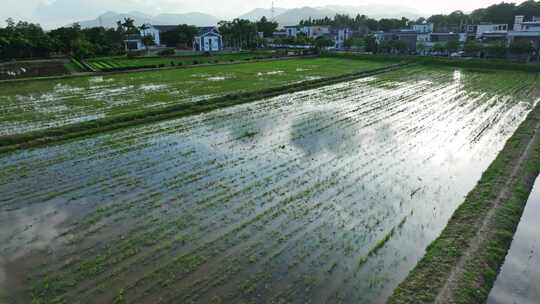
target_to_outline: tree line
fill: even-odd
[[[514,3],[503,3],[492,5],[488,7],[475,10],[469,14],[459,10],[446,15],[442,14],[433,15],[426,19],[422,17],[415,20],[411,20],[404,17],[400,18],[385,18],[378,20],[359,14],[354,17],[344,14],[339,14],[331,18],[327,17],[319,19],[310,19],[300,21],[300,26],[308,26],[317,25],[324,26],[347,27],[355,30],[380,31],[387,31],[408,28],[414,24],[420,24],[426,22],[434,24],[434,30],[437,32],[448,32],[452,31],[456,32],[464,29],[464,25],[469,25],[485,23],[508,24],[511,30],[513,27],[515,15],[523,15],[529,17],[536,16],[540,16],[540,1],[528,0],[518,5]]]
[[[7,26],[0,28],[0,59],[48,57],[52,54],[60,54],[82,58],[96,56],[108,56],[121,54],[125,52],[124,40],[128,35],[140,33],[141,27],[134,26],[134,20],[127,18],[122,21],[118,21],[116,28],[108,28],[99,27],[83,29],[77,24],[70,27],[63,27],[46,32],[37,24],[22,21],[16,22],[12,19],[7,19]],[[466,25],[488,22],[509,24],[512,29],[515,15],[540,16],[540,1],[529,0],[518,5],[513,3],[503,3],[492,5],[486,8],[478,9],[468,14],[461,11],[456,11],[447,15],[434,15],[428,18],[420,18],[416,20],[410,20],[406,18],[385,18],[376,20],[360,14],[354,17],[343,14],[339,14],[331,18],[327,17],[320,19],[307,19],[300,22],[300,26],[317,25],[327,25],[354,29],[366,36],[369,32],[381,30],[385,31],[409,27],[413,24],[428,22],[434,23],[435,31],[458,31]],[[265,44],[264,38],[271,37],[278,27],[278,24],[264,17],[255,22],[247,20],[237,19],[219,22],[218,26],[226,47],[247,49],[261,46]],[[190,48],[198,29],[189,25],[179,25],[176,29],[162,34],[162,42],[169,46],[183,45]],[[327,40],[310,41],[307,37],[299,37],[294,39],[285,37],[282,42],[293,44],[307,43],[322,46],[329,45]],[[373,37],[367,36],[367,38],[346,42],[350,47],[359,44],[364,45],[367,49],[374,48]],[[150,46],[153,42],[151,37],[143,37],[143,43]]]
[[[62,27],[46,32],[37,24],[30,23],[22,21],[16,22],[12,19],[8,19],[6,28],[0,28],[0,59],[23,58],[41,58],[48,57],[55,53],[81,58],[95,56],[106,56],[124,53],[124,45],[123,40],[126,35],[138,33],[139,29],[134,26],[133,20],[127,19],[118,22],[117,28],[108,29],[101,27],[82,29],[78,23],[70,27]]]
[[[68,27],[62,27],[49,31],[45,31],[37,24],[22,21],[16,22],[12,19],[8,19],[6,27],[0,27],[0,59],[27,58],[45,58],[55,54],[71,56],[78,58],[85,58],[97,56],[108,56],[124,54],[125,50],[124,41],[128,36],[138,34],[148,28],[144,25],[137,27],[133,19],[127,18],[117,22],[116,28],[95,27],[83,29],[78,23]],[[219,23],[219,30],[223,36],[226,47],[251,48],[258,46],[262,43],[258,33],[263,33],[263,37],[270,37],[279,25],[264,17],[256,22],[239,19],[231,21],[223,21]],[[191,49],[193,41],[199,30],[196,26],[184,24],[161,34],[161,43],[170,47],[183,46]],[[142,43],[149,46],[154,44],[153,38],[149,36],[142,36]]]

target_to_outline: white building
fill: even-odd
[[[502,35],[507,33],[508,31],[508,25],[506,24],[481,24],[476,26],[476,39],[482,39],[482,37],[486,34],[491,35],[495,35],[499,34]]]
[[[218,29],[215,27],[202,27],[204,28],[199,28],[199,32],[197,36],[194,37],[193,47],[194,51],[207,52],[214,52],[223,50],[223,42],[222,37],[219,33]]]
[[[145,48],[144,44],[142,43],[142,39],[141,35],[137,34],[132,34],[134,35],[129,35],[125,38],[124,43],[125,49],[127,52],[132,51],[137,51],[144,50]]]
[[[345,47],[345,42],[353,36],[353,32],[351,29],[347,28],[342,28],[344,29],[337,29],[332,32],[334,32],[333,34],[335,42],[335,46],[337,49],[341,49]]]
[[[426,44],[424,43],[430,42],[430,36],[434,29],[434,24],[432,23],[423,23],[421,24],[416,24],[412,26],[412,30],[417,33],[417,42]]]
[[[429,34],[433,32],[434,30],[434,24],[432,23],[424,23],[422,24],[415,24],[412,29],[418,34]]]
[[[508,33],[508,44],[512,43],[515,39],[528,41],[532,44],[537,48],[540,48],[540,17],[533,17],[531,21],[525,22],[524,16],[516,16],[515,19],[514,30]]]
[[[534,17],[533,16],[532,21],[524,22],[525,17],[523,16],[516,16],[515,18],[514,31],[518,31],[529,32],[540,31],[540,17]]]
[[[301,33],[307,36],[307,37],[315,39],[322,36],[329,35],[331,30],[329,26],[286,26],[285,29],[286,32],[288,37],[296,37]]]
[[[305,26],[307,27],[303,27],[302,31],[307,37],[315,39],[330,34],[330,27],[328,26]]]
[[[290,37],[297,37],[297,36],[300,31],[300,27],[294,26],[285,26],[285,31],[287,36]]]

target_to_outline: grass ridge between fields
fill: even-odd
[[[430,66],[447,66],[459,68],[501,70],[524,71],[522,72],[540,73],[540,65],[534,64],[528,64],[499,59],[477,59],[455,58],[443,57],[421,56],[399,55],[364,54],[344,53],[325,53],[320,56],[322,57],[369,60],[373,61],[394,62],[407,62]]]
[[[291,84],[252,92],[227,94],[222,96],[195,103],[174,105],[154,110],[144,110],[102,119],[84,122],[53,128],[20,134],[0,136],[0,154],[19,149],[32,147],[75,138],[147,123],[155,122],[203,113],[226,107],[247,103],[257,100],[319,87],[359,78],[371,76],[401,68],[411,64],[400,62],[385,67],[369,70]]]
[[[530,193],[540,170],[540,141],[536,133],[540,122],[540,107],[536,106],[508,141],[496,159],[484,173],[476,187],[469,193],[464,202],[456,211],[439,237],[427,249],[425,255],[394,292],[389,301],[392,304],[417,303],[485,303],[512,242],[513,236],[519,223]],[[475,240],[481,240],[477,250],[466,251]],[[485,230],[483,236],[478,238],[478,232],[482,225]],[[450,282],[451,273],[455,276]]]

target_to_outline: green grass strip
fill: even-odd
[[[76,59],[75,58],[71,58],[70,61],[78,70],[78,72],[86,72],[87,70],[85,66],[80,62]]]
[[[404,67],[409,63],[401,63],[385,67],[366,71],[352,73],[282,86],[253,92],[227,94],[223,96],[195,103],[185,103],[157,109],[134,112],[101,119],[21,134],[4,136],[0,137],[0,153],[47,144],[60,141],[128,127],[148,123],[155,122],[203,113],[226,107],[247,103],[257,100],[314,88],[378,74]]]
[[[321,57],[332,57],[352,59],[357,59],[388,62],[401,62],[405,61],[424,65],[435,66],[448,66],[464,68],[487,69],[510,70],[516,70],[528,72],[540,72],[540,65],[519,63],[506,60],[496,59],[475,59],[455,58],[443,57],[421,56],[386,55],[370,55],[346,53],[323,53]]]
[[[504,188],[509,189],[510,193],[505,196],[496,210],[492,221],[488,222],[487,232],[481,240],[480,248],[469,257],[464,265],[462,275],[457,275],[455,287],[449,290],[454,303],[485,303],[508,251],[511,245],[512,239],[523,212],[529,195],[540,170],[540,141],[534,136],[540,120],[540,107],[535,107],[506,144],[495,160],[485,172],[476,187],[469,193],[464,202],[456,211],[440,236],[428,247],[425,255],[394,292],[389,301],[390,304],[415,303],[433,303],[445,285],[452,271],[456,266],[479,230],[483,221]],[[520,165],[515,180],[510,178],[520,158],[526,150],[530,142],[533,145],[527,156]]]

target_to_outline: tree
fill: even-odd
[[[524,40],[513,40],[510,45],[509,47],[509,51],[513,54],[520,55],[525,55],[531,53],[534,49],[531,44],[530,41]]]
[[[344,42],[344,46],[348,48],[360,48],[365,46],[366,44],[365,40],[363,38],[353,37],[348,39]]]
[[[333,41],[328,38],[324,37],[319,37],[315,39],[314,44],[316,48],[316,49],[321,50],[330,47],[334,45]]]
[[[153,36],[149,35],[146,35],[142,37],[141,41],[142,43],[145,47],[147,52],[148,52],[148,47],[156,44]]]
[[[48,57],[54,49],[55,41],[46,33],[42,29],[38,24],[36,24],[20,21],[16,23],[13,19],[7,19],[7,28],[0,28],[0,58],[20,58],[43,57]]]
[[[79,39],[71,43],[73,52],[72,51],[72,55],[76,58],[81,59],[95,56],[95,48],[93,44],[88,41],[84,39]]]
[[[487,45],[485,49],[488,54],[489,57],[502,58],[506,56],[508,50],[504,42],[497,41],[499,42],[494,42]]]
[[[460,47],[460,44],[458,40],[451,40],[447,42],[445,46],[446,50],[449,54],[449,55],[453,53],[458,51]]]
[[[117,23],[123,31],[125,35],[136,34],[140,33],[139,32],[139,29],[134,25],[135,20],[131,18],[124,18],[124,22],[118,21]]]
[[[467,41],[464,45],[464,51],[467,55],[472,56],[477,56],[480,51],[481,53],[482,49],[482,45],[477,42],[474,40],[469,40],[471,41]]]
[[[271,37],[278,27],[279,24],[276,22],[268,21],[266,17],[264,15],[256,24],[258,32],[262,32],[264,37]]]
[[[163,32],[160,36],[161,43],[166,45],[170,47],[176,47],[179,45],[184,45],[188,47],[192,47],[194,37],[196,36],[198,31],[197,27],[188,25],[187,24],[183,24],[174,29],[169,31]]]
[[[401,40],[393,40],[391,44],[392,48],[392,50],[400,54],[406,53],[408,50],[408,46],[406,42]]]
[[[366,48],[364,49],[368,52],[377,53],[378,51],[378,47],[376,39],[374,35],[369,35],[365,37],[365,42]]]
[[[446,47],[445,44],[441,43],[437,42],[439,43],[435,43],[432,48],[432,51],[439,53],[444,53],[446,51]]]
[[[425,42],[421,41],[422,42],[418,42],[417,45],[416,50],[417,48],[417,52],[423,55],[425,55],[425,51],[427,50],[427,46]]]
[[[249,20],[241,19],[236,18],[232,21],[221,21],[218,23],[220,32],[223,37],[225,44],[231,47],[239,48],[240,49],[245,48],[256,47],[257,43],[257,25]]]

